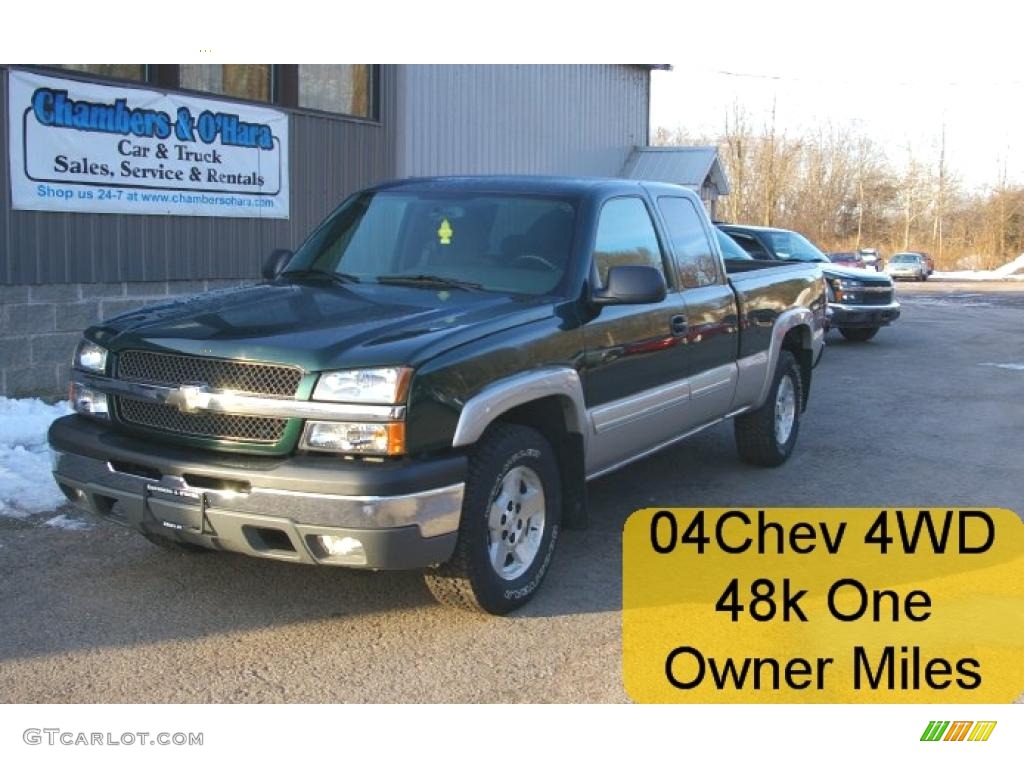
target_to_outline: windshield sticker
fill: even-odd
[[[454,232],[447,218],[443,219],[437,232],[440,245],[449,245]]]

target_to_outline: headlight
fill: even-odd
[[[370,368],[322,373],[313,393],[313,400],[374,404],[395,404],[404,399],[411,369],[405,368]]]
[[[69,403],[72,409],[78,414],[105,419],[109,419],[109,406],[106,394],[77,382],[72,382],[69,389]]]
[[[864,287],[864,283],[860,281],[854,280],[841,279],[837,281],[839,289],[846,291],[859,290]]]
[[[105,373],[108,353],[106,349],[90,341],[84,339],[78,343],[73,360],[73,365],[76,369],[101,374]]]
[[[405,450],[405,426],[404,422],[384,423],[366,423],[309,421],[306,425],[301,442],[301,447],[310,450],[340,453],[386,456],[401,455]]]
[[[831,277],[827,279],[832,295],[828,300],[840,303],[860,303],[862,294],[856,293],[864,288],[864,284],[860,281]]]

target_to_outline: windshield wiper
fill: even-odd
[[[427,287],[448,287],[471,291],[482,290],[483,286],[479,283],[461,280],[454,278],[423,274],[416,275],[386,275],[376,277],[377,282],[388,284],[398,284],[419,285]]]
[[[361,282],[360,278],[354,275],[347,273],[330,271],[315,269],[299,269],[284,272],[281,276],[290,276],[307,277],[312,276],[321,277],[325,277],[341,283],[357,283]]]

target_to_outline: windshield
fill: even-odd
[[[396,283],[436,288],[448,281],[452,286],[498,292],[540,295],[554,291],[566,273],[576,211],[569,202],[558,199],[507,194],[459,194],[397,190],[365,193],[352,198],[330,216],[296,253],[283,275],[314,271],[343,277],[349,281]]]
[[[795,232],[783,231],[769,231],[768,235],[779,258],[786,260],[813,262],[825,262],[829,261],[822,251],[801,235]]]
[[[892,257],[891,262],[896,263],[917,263],[920,257],[914,254],[898,254]]]
[[[716,232],[719,243],[724,259],[731,260],[751,260],[754,258],[728,235],[716,228]]]

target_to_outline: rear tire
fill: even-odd
[[[743,461],[760,466],[775,467],[783,464],[792,452],[798,436],[803,397],[803,386],[799,367],[794,354],[784,349],[780,355],[768,396],[764,404],[757,410],[737,417],[734,421],[734,431],[738,452]]]
[[[881,329],[877,328],[840,328],[840,333],[848,340],[854,342],[865,342],[871,340],[877,333]]]
[[[499,423],[488,429],[471,455],[457,543],[453,557],[448,562],[423,574],[427,587],[440,603],[461,609],[503,615],[527,603],[541,584],[551,561],[560,531],[561,515],[560,472],[553,448],[539,432],[528,427]]]

